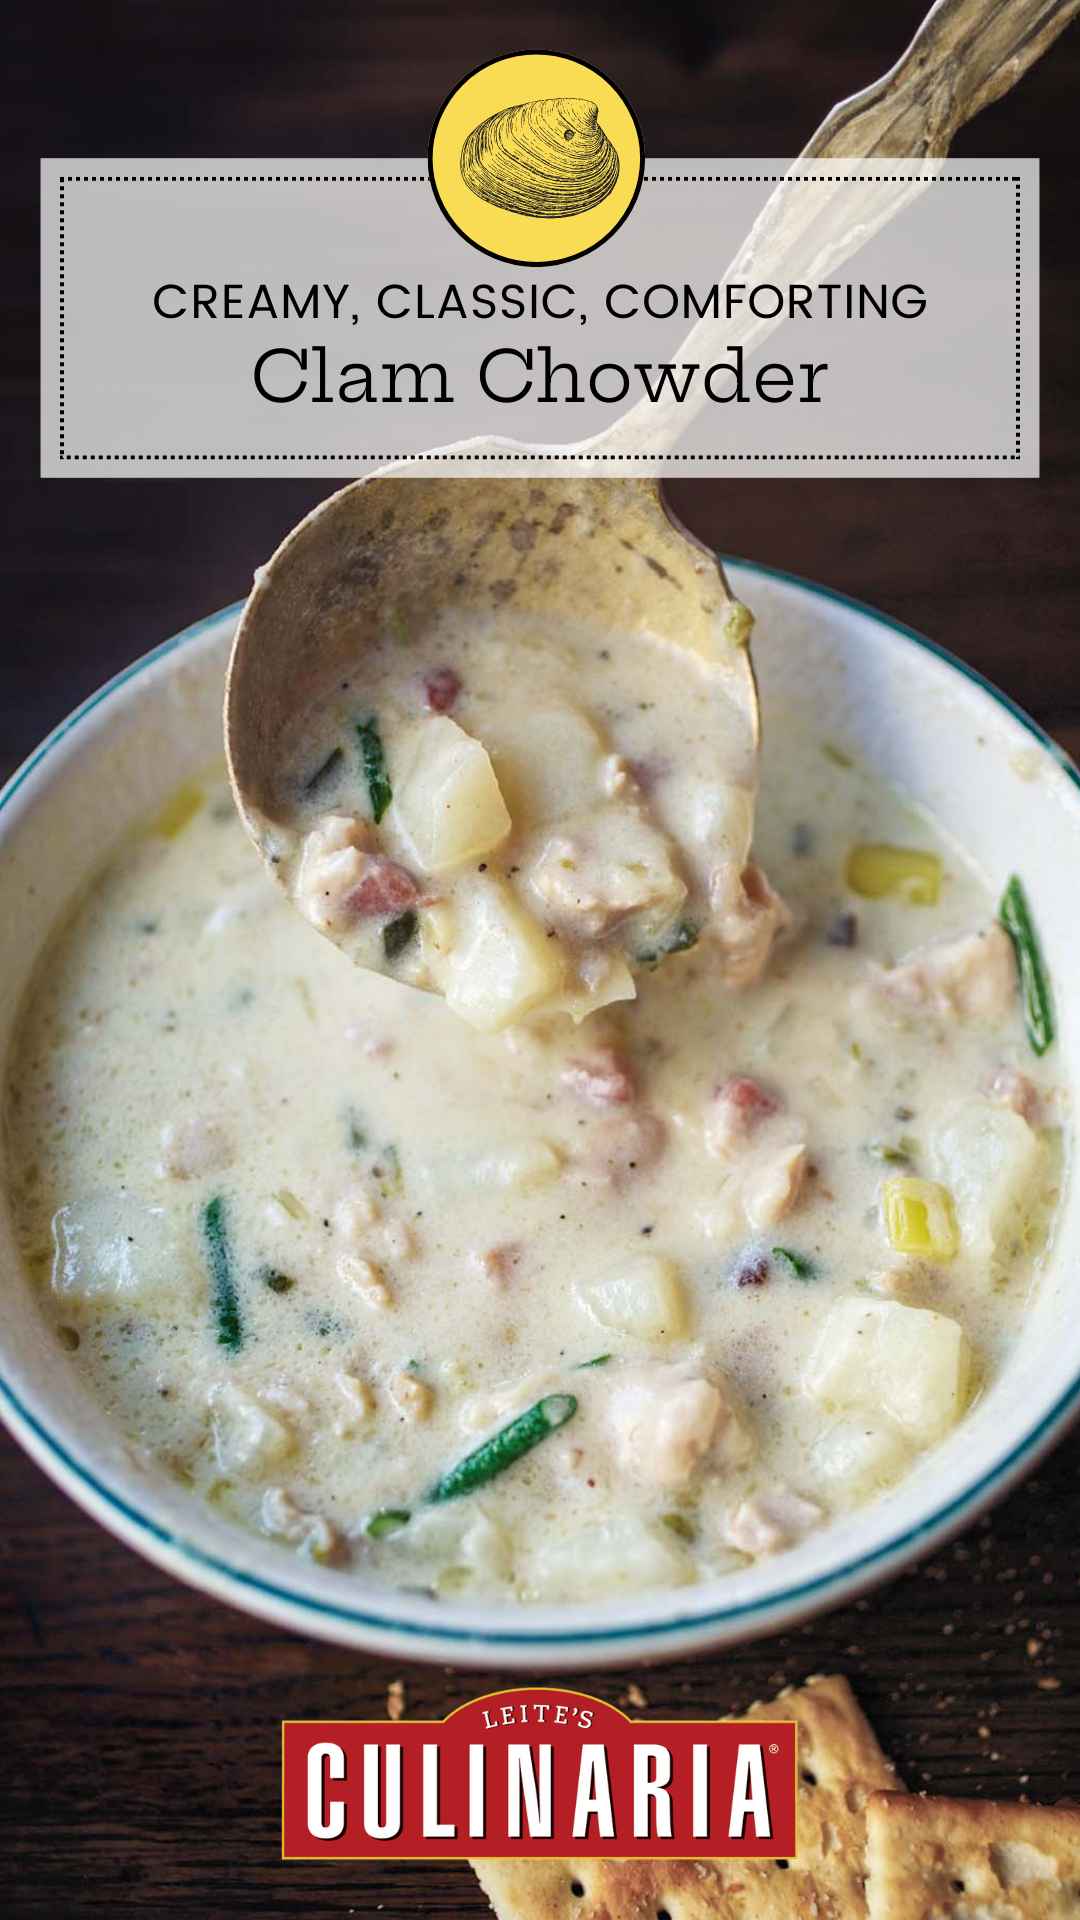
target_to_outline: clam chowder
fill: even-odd
[[[709,782],[708,737],[646,659],[578,658],[558,669],[517,650],[508,665],[496,631],[445,636],[439,656],[377,673],[377,706],[339,686],[295,744],[295,840],[281,843],[299,916],[261,871],[217,777],[184,789],[87,890],[32,985],[7,1091],[7,1149],[25,1257],[60,1347],[132,1441],[224,1514],[302,1554],[434,1594],[577,1602],[708,1579],[784,1549],[916,1471],[1002,1368],[1036,1279],[1062,1173],[1063,1097],[1053,1081],[1052,1012],[1028,901],[1006,874],[982,878],[930,822],[814,730],[805,705],[779,715],[750,867],[748,807]],[[303,916],[390,972],[353,967]]]

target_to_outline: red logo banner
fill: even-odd
[[[796,1855],[797,1739],[793,1721],[636,1721],[595,1697],[560,1688],[526,1687],[481,1696],[440,1721],[289,1721],[282,1728],[282,1852],[285,1859],[572,1857],[792,1858]]]

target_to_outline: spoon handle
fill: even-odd
[[[857,158],[916,159],[945,156],[957,131],[987,105],[1007,93],[1080,11],[1080,0],[937,0],[899,61],[874,84],[834,106],[801,155],[802,159],[827,161]]]
[[[986,104],[1008,92],[1080,10],[1080,0],[936,0],[902,58],[873,85],[833,107],[782,183],[774,189],[724,276],[726,280],[826,279],[917,196],[937,171],[955,133]],[[589,453],[607,454],[624,450],[664,455],[676,445],[706,403],[698,391],[679,406],[668,396],[656,404],[641,400],[582,447]],[[865,189],[860,204],[842,184],[824,187],[811,216],[787,187],[805,163],[875,159],[916,164],[886,191]],[[674,357],[701,360],[736,343],[754,352],[779,323],[776,319],[755,321],[745,308],[734,325],[709,318],[695,324]]]

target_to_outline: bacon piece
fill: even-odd
[[[768,1256],[763,1254],[752,1254],[742,1257],[736,1266],[733,1276],[734,1284],[739,1288],[762,1285],[767,1282],[770,1272],[770,1262]]]
[[[670,776],[673,769],[671,760],[664,756],[656,754],[631,760],[626,763],[630,774],[641,791],[649,795],[661,781]]]
[[[598,1107],[605,1108],[629,1103],[635,1098],[637,1089],[632,1067],[626,1058],[613,1047],[598,1047],[587,1054],[569,1059],[561,1074],[562,1083],[580,1098]]]
[[[523,1248],[520,1242],[502,1242],[482,1251],[474,1250],[472,1257],[474,1265],[489,1279],[501,1288],[508,1284],[522,1256]]]
[[[455,704],[461,689],[461,680],[455,670],[447,665],[430,670],[424,677],[423,688],[425,703],[430,711],[442,714],[450,712]]]
[[[349,899],[364,876],[372,832],[366,823],[353,816],[331,814],[323,817],[305,836],[295,894],[297,906],[316,927],[329,935],[339,931],[349,922]]]
[[[705,1119],[705,1144],[710,1152],[717,1155],[727,1154],[733,1147],[747,1139],[763,1121],[780,1110],[781,1101],[749,1076],[736,1075],[728,1078],[717,1088]]]
[[[756,1081],[747,1076],[732,1076],[718,1088],[718,1096],[728,1101],[746,1121],[750,1125],[778,1110],[780,1103],[777,1097],[771,1094]]]
[[[420,896],[420,889],[411,875],[397,863],[382,856],[369,856],[365,862],[359,883],[350,894],[346,904],[350,910],[360,917],[381,917],[399,913],[416,903]]]
[[[1017,1069],[1003,1064],[994,1072],[987,1089],[989,1097],[993,1102],[1010,1108],[1030,1125],[1035,1125],[1040,1105],[1040,1098],[1038,1090],[1029,1078]]]

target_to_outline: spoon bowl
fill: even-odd
[[[289,746],[298,719],[343,678],[362,685],[365,652],[388,627],[412,634],[444,616],[458,622],[564,623],[601,633],[617,662],[619,644],[649,639],[668,650],[676,671],[680,654],[699,671],[717,723],[717,780],[746,791],[746,843],[735,851],[746,860],[757,774],[760,717],[749,651],[750,614],[732,595],[717,559],[671,519],[654,480],[599,477],[509,481],[502,478],[452,478],[386,473],[353,483],[323,503],[293,530],[257,577],[235,635],[225,693],[225,737],[230,776],[243,823],[274,878],[288,890],[291,854]],[[528,710],[530,686],[522,679],[520,705]]]

